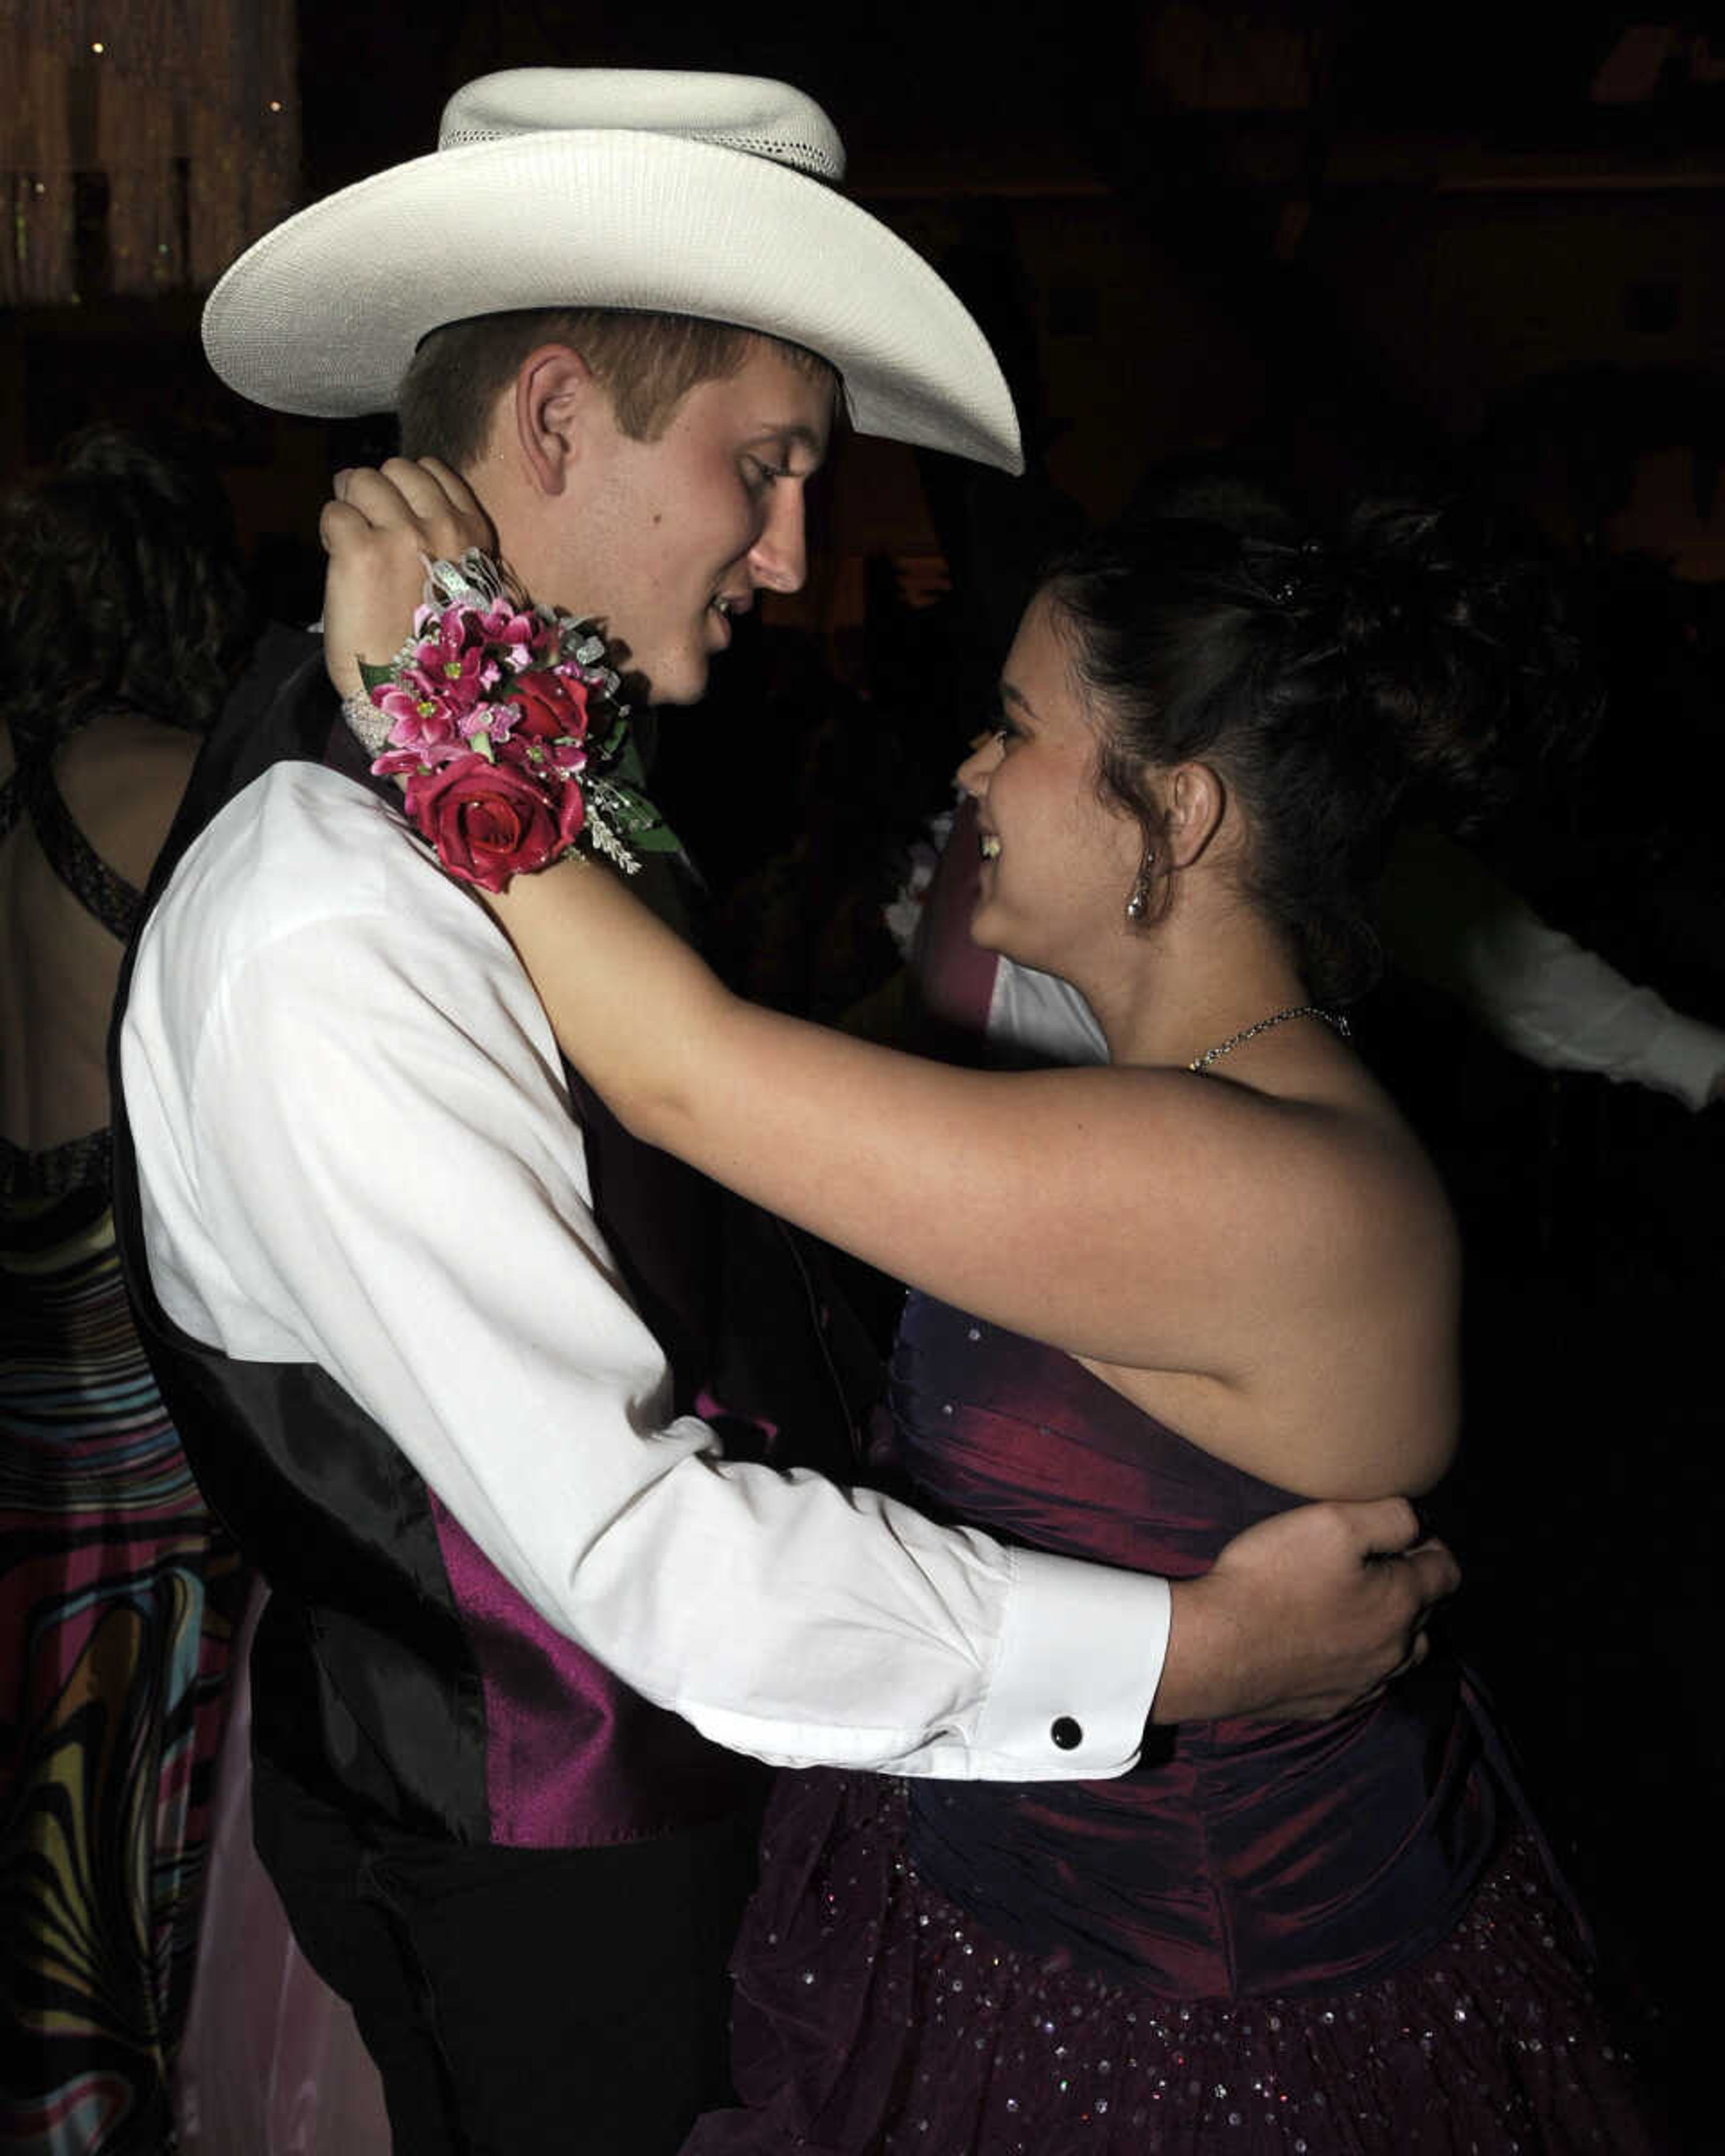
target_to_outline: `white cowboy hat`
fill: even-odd
[[[1016,473],[1023,463],[1012,399],[991,349],[963,305],[918,254],[833,186],[844,173],[844,146],[822,109],[788,85],[752,77],[667,71],[530,69],[497,73],[463,87],[445,108],[437,151],[378,173],[305,209],[264,236],[232,265],[213,291],[203,316],[204,345],[214,370],[241,395],[280,411],[335,418],[392,408],[416,345],[435,327],[479,314],[560,305],[638,309],[729,321],[808,346],[837,367],[856,430],[962,454]]]

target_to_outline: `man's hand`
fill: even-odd
[[[339,472],[320,518],[320,538],[330,558],[322,623],[327,672],[338,693],[345,698],[362,690],[360,662],[388,665],[409,632],[413,614],[422,597],[426,560],[455,559],[470,547],[495,554],[495,534],[483,509],[459,475],[435,459],[409,460],[396,458],[377,469],[358,468]]]
[[[1227,1543],[1208,1575],[1173,1584],[1173,1630],[1152,1718],[1158,1724],[1221,1717],[1317,1718],[1341,1712],[1423,1659],[1428,1646],[1422,1625],[1431,1607],[1460,1584],[1459,1567],[1441,1542],[1419,1539],[1418,1517],[1405,1499],[1309,1505],[1261,1522]]]

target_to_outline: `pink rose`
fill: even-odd
[[[408,778],[404,796],[408,813],[450,874],[497,893],[506,889],[512,875],[543,868],[571,846],[584,824],[585,808],[579,786],[545,783],[515,761],[494,762],[478,752],[468,752],[430,773],[416,773]]]

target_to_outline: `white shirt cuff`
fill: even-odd
[[[1111,1778],[1134,1764],[1139,1754],[1168,1644],[1172,1604],[1168,1581],[1161,1578],[1081,1566],[1039,1552],[1015,1549],[1010,1553],[1014,1578],[999,1654],[975,1732],[972,1771],[982,1777],[1060,1779]]]

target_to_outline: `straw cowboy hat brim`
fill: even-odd
[[[216,372],[244,397],[280,411],[331,418],[390,409],[417,345],[435,327],[480,314],[560,305],[636,309],[729,321],[808,346],[837,368],[856,430],[963,455],[1016,473],[1023,464],[1010,394],[987,341],[957,297],[912,249],[813,173],[842,171],[843,149],[821,109],[787,86],[747,78],[602,70],[518,70],[470,85],[450,102],[439,151],[377,174],[307,208],[269,233],[236,261],[213,290],[204,313],[204,345]],[[547,125],[574,113],[598,125]]]

